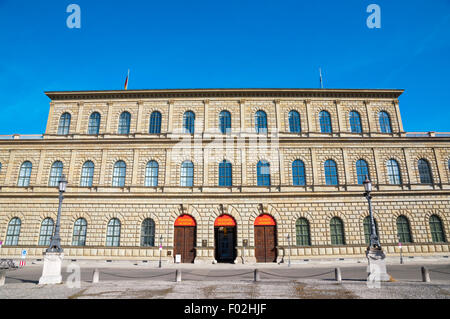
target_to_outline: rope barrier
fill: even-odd
[[[277,277],[286,278],[294,279],[305,278],[315,277],[332,273],[334,272],[334,270],[323,273],[314,275],[304,276],[298,276],[292,277],[294,276],[289,276],[274,274],[269,273],[262,271],[259,272],[261,273]]]
[[[114,274],[101,271],[99,273],[112,276],[125,278],[140,279],[152,278],[159,277],[167,276],[173,274],[175,274],[175,272],[172,272],[164,274],[155,275],[151,276],[139,277],[135,277],[123,275]]]
[[[191,275],[203,277],[229,277],[240,276],[249,274],[253,274],[255,272],[253,271],[249,271],[251,272],[239,273],[241,274],[224,275],[206,275],[191,273],[187,272],[183,272],[183,275],[189,274]]]
[[[445,272],[433,269],[429,269],[430,272],[434,272],[443,274],[447,274],[450,275],[450,273],[449,272]]]

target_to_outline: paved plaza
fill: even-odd
[[[366,265],[363,260],[330,260],[288,264],[216,264],[212,265],[172,264],[163,264],[160,269],[158,264],[132,261],[109,262],[101,261],[75,261],[65,260],[63,266],[63,284],[46,286],[38,285],[43,266],[41,261],[29,261],[25,267],[7,272],[5,285],[0,288],[0,299],[101,299],[105,298],[132,299],[362,299],[416,299],[450,299],[450,262],[445,259],[419,259],[413,260],[406,259],[402,265],[395,259],[388,260],[388,272],[393,279],[389,282],[384,282],[369,288],[367,280]],[[430,271],[431,283],[422,282],[421,271],[422,265]],[[80,282],[78,287],[74,283],[71,269],[80,269]],[[338,283],[335,278],[335,267],[341,268],[342,282]],[[95,268],[99,270],[99,283],[92,283]],[[254,270],[258,268],[260,281],[254,282]],[[181,282],[176,282],[176,270],[181,271]]]

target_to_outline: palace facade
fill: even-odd
[[[163,90],[46,92],[51,101],[46,134],[33,136],[2,136],[0,143],[0,258],[17,258],[25,248],[30,258],[40,258],[49,244],[56,220],[58,207],[58,182],[63,174],[69,181],[62,206],[61,239],[66,258],[79,259],[100,259],[159,260],[160,254],[165,262],[280,262],[289,255],[292,261],[316,258],[364,257],[369,237],[368,205],[362,183],[367,176],[373,184],[372,204],[381,245],[388,256],[399,255],[399,241],[404,254],[411,256],[449,255],[448,233],[450,229],[450,133],[404,133],[398,100],[403,90],[319,89],[196,89],[192,90]]]

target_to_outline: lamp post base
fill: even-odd
[[[368,260],[368,265],[367,270],[369,274],[368,281],[377,281],[386,282],[391,280],[391,276],[387,273],[386,266],[386,257],[382,249],[377,249],[369,248],[366,252],[366,256]]]
[[[62,262],[64,257],[64,253],[50,252],[44,252],[44,263],[42,276],[40,277],[39,284],[41,285],[54,284],[58,284],[62,283],[62,278],[61,274]]]

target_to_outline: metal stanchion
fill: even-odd
[[[258,269],[255,269],[254,274],[254,281],[256,282],[260,281],[260,274]]]
[[[423,282],[427,282],[427,283],[431,282],[430,278],[429,271],[427,268],[423,267],[421,267],[422,279]]]

